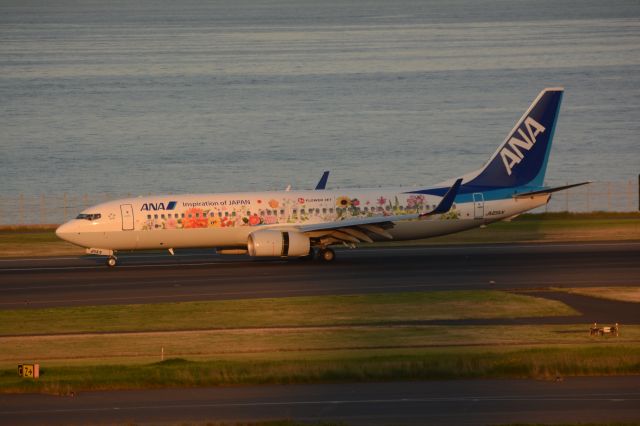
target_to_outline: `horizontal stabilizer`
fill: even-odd
[[[420,217],[424,217],[436,214],[442,214],[446,213],[450,210],[457,195],[463,179],[461,178],[456,180],[456,181],[443,197],[437,207],[433,210],[427,213],[420,215]]]
[[[329,171],[324,171],[324,172],[321,178],[317,184],[315,188],[315,190],[323,190],[326,188],[327,180],[328,182]]]
[[[516,198],[524,198],[539,195],[549,194],[555,192],[572,188],[592,183],[590,181],[580,183],[562,186],[529,192],[514,194],[513,197]]]

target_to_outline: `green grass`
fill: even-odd
[[[640,288],[634,287],[617,286],[615,287],[594,287],[572,288],[552,288],[552,290],[598,298],[620,301],[629,302],[640,303]]]
[[[485,228],[476,228],[471,230],[445,236],[406,242],[393,242],[381,244],[400,245],[460,244],[479,243],[535,242],[584,241],[633,240],[640,240],[640,218],[552,218],[542,219],[527,217],[523,218],[519,217],[513,221],[509,222],[500,221],[489,225]]]
[[[84,249],[59,239],[55,234],[55,228],[52,229],[27,227],[5,228],[0,233],[0,257],[37,256],[70,255],[79,255],[84,254]]]
[[[9,310],[0,311],[0,335],[14,335],[97,332],[196,330],[220,328],[276,327],[370,324],[390,324],[399,322],[441,319],[534,317],[576,315],[575,311],[558,301],[498,291],[459,291],[407,292],[401,293],[274,298],[131,305],[117,305]]]
[[[0,392],[36,392],[67,393],[73,390],[143,388],[242,384],[501,377],[549,377],[562,375],[640,374],[640,326],[623,326],[620,337],[593,337],[588,335],[588,324],[565,325],[439,326],[415,324],[420,320],[470,318],[506,318],[537,316],[574,315],[574,311],[557,301],[503,292],[481,290],[335,296],[322,296],[119,306],[104,306],[0,311]],[[16,364],[32,362],[41,364],[42,378],[35,382],[17,378]],[[161,356],[181,359],[157,363]]]
[[[163,362],[142,365],[105,365],[66,367],[42,367],[40,380],[21,380],[14,369],[0,371],[0,392],[44,392],[56,394],[67,394],[72,391],[142,388],[185,387],[248,384],[289,384],[296,383],[384,381],[391,380],[496,378],[553,378],[560,376],[640,374],[640,348],[636,346],[578,346],[566,348],[485,349],[481,351],[446,349],[427,350],[406,355],[370,356],[308,360],[303,358],[284,360],[216,360],[200,362],[174,358]]]
[[[216,359],[277,360],[298,358],[303,355],[308,359],[324,359],[358,356],[362,354],[400,354],[428,348],[459,347],[477,348],[498,347],[589,345],[631,345],[640,343],[640,326],[623,326],[620,336],[589,336],[587,324],[571,325],[430,326],[359,326],[216,330],[177,332],[130,333],[39,336],[0,337],[0,368],[14,366],[21,362],[37,362],[50,366],[104,364],[139,364],[160,360],[161,356],[187,358],[192,360]]]

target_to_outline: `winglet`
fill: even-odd
[[[329,171],[324,171],[324,172],[321,178],[317,184],[315,188],[315,190],[323,190],[326,188],[327,180],[328,182]]]
[[[442,214],[446,213],[450,210],[457,195],[463,179],[459,177],[456,181],[443,197],[437,207],[433,210],[427,213],[420,215],[420,218],[436,214]]]

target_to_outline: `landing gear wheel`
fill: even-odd
[[[108,264],[106,265],[112,268],[116,266],[117,264],[117,259],[114,257],[112,256],[108,258],[106,263]]]
[[[335,258],[335,252],[330,248],[325,248],[320,251],[319,256],[324,262],[332,262]]]

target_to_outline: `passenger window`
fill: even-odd
[[[301,209],[300,212],[301,214],[305,214],[305,209]]]
[[[150,215],[151,214],[147,215],[147,219],[151,219],[153,217]]]
[[[283,216],[284,216],[285,212],[284,209],[281,209],[280,211],[280,215]]]
[[[220,210],[218,213],[218,217],[222,217],[222,213]]]
[[[154,216],[154,219],[158,219],[158,215],[156,213]]]
[[[161,218],[164,219],[165,219],[165,214],[161,214]]]
[[[236,216],[236,212],[234,210],[231,215],[233,216],[231,217],[235,217]]]
[[[226,211],[224,214],[225,217],[228,217],[229,215],[228,211],[227,213]]]

